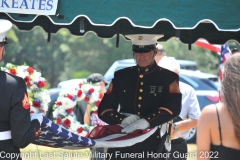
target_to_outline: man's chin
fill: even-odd
[[[147,67],[149,65],[143,64],[139,64],[140,67]]]

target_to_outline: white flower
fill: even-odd
[[[32,79],[37,82],[41,76],[41,73],[36,71],[34,71],[33,74],[30,75],[31,79]]]
[[[85,137],[88,133],[88,132],[84,130],[80,133],[80,137],[81,136]]]
[[[41,94],[40,100],[41,98],[42,102],[42,103],[46,104],[50,103],[51,99],[49,94],[45,92],[46,93]]]
[[[17,75],[21,77],[24,77],[29,76],[28,72],[25,70],[29,67],[27,66],[18,66],[16,70],[17,70]]]
[[[72,101],[72,100],[66,97],[67,98],[63,98],[62,101],[62,108],[66,110],[72,108],[76,105],[77,102],[76,101]]]
[[[57,117],[59,113],[59,111],[57,109],[52,112],[53,116],[53,118],[57,118]]]
[[[73,123],[71,126],[71,127],[74,132],[78,131],[76,130],[82,126],[79,122],[78,122],[74,120],[73,121],[72,119]]]
[[[67,115],[67,111],[63,108],[59,107],[58,109],[57,107],[58,113],[59,114],[63,116],[66,116]]]

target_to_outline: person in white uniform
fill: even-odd
[[[200,116],[200,109],[197,97],[194,88],[187,84],[182,82],[179,82],[180,91],[182,95],[182,108],[179,116],[183,119],[181,120],[173,123],[172,131],[171,135],[172,139],[171,144],[171,149],[170,154],[171,152],[169,159],[172,160],[185,160],[187,159],[185,155],[188,155],[185,153],[188,153],[187,146],[186,138],[187,138],[192,128],[196,128],[198,120]],[[174,72],[178,74],[180,73],[180,66],[179,64],[174,57],[169,57],[165,56],[165,57],[161,59],[158,63],[159,66],[165,68]]]

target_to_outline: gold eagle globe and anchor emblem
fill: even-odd
[[[138,39],[138,40],[142,40],[143,38],[143,36],[139,36]]]

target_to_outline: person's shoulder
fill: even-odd
[[[164,74],[178,77],[180,76],[176,73],[165,68],[158,66],[158,69],[157,69],[160,74]]]
[[[7,72],[1,71],[0,72],[0,76],[5,76],[6,77],[6,81],[9,82],[14,83],[12,82],[17,82],[15,83],[20,82],[24,82],[23,78],[19,77],[20,76],[13,75]]]
[[[206,106],[202,109],[201,114],[201,116],[207,117],[211,117],[211,116],[216,114],[216,109],[217,105],[222,105],[220,104],[211,104]]]
[[[131,72],[136,70],[136,66],[130,66],[132,67],[127,67],[119,70],[114,73],[116,74],[121,74]]]

